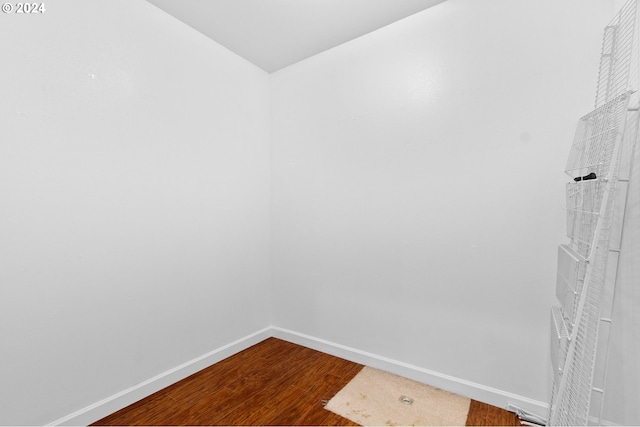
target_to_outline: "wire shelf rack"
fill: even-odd
[[[573,236],[571,246],[575,253],[579,255],[578,259],[583,258],[586,265],[583,284],[576,282],[578,303],[573,305],[570,326],[569,344],[563,364],[562,375],[554,379],[553,399],[550,406],[549,419],[551,425],[588,425],[598,338],[602,291],[605,281],[609,241],[614,204],[622,135],[621,130],[625,128],[626,109],[615,131],[616,137],[612,144],[611,153],[601,170],[608,172],[593,183],[586,181],[578,181],[567,186],[568,214],[568,222],[572,227]],[[590,235],[592,243],[588,244]],[[564,258],[563,262],[571,262]]]
[[[593,257],[588,266],[582,289],[579,293],[579,297],[574,322],[569,335],[569,343],[564,360],[561,377],[556,376],[554,380],[553,400],[550,409],[550,425],[588,425],[592,392],[593,370],[596,356],[600,308],[601,304],[602,285],[605,281],[608,231],[610,224],[605,224],[598,234],[600,242],[597,246]],[[609,211],[612,207],[612,201],[606,205]]]
[[[634,33],[636,21],[636,0],[627,2],[607,26],[604,31],[596,95],[595,107],[597,108],[605,104],[614,98],[626,92],[629,88],[629,78],[631,70],[631,62],[633,57]]]
[[[565,172],[574,179],[581,179],[595,173],[596,178],[604,176],[608,173],[610,167],[614,144],[620,132],[620,124],[626,113],[630,96],[628,92],[624,92],[581,118],[578,124],[566,166]]]
[[[569,318],[569,342],[564,359],[560,359],[562,375],[555,375],[554,380],[553,399],[550,406],[549,421],[551,425],[588,425],[593,385],[593,371],[596,358],[602,291],[605,281],[610,232],[613,213],[622,134],[625,124],[627,100],[625,104],[625,110],[615,130],[616,139],[606,151],[610,151],[600,170],[607,173],[595,180],[574,182],[567,185],[567,218],[571,242],[570,247],[575,261],[585,262],[584,277],[579,265],[572,265],[572,260],[563,256],[559,261],[559,268],[568,280],[575,280],[576,299],[563,315]],[[578,269],[575,277],[571,277],[572,269]]]
[[[567,221],[567,234],[571,243],[559,247],[556,294],[563,307],[552,307],[551,349],[554,366],[554,378],[548,420],[549,425],[586,425],[601,422],[601,405],[597,404],[598,393],[603,393],[594,382],[594,372],[597,358],[599,329],[601,321],[602,297],[607,275],[608,256],[621,150],[630,100],[634,91],[630,86],[630,74],[635,73],[632,78],[638,79],[637,54],[634,49],[638,37],[635,31],[637,0],[629,0],[605,29],[596,93],[595,110],[580,118],[571,148],[565,171],[574,180],[566,185]],[[600,406],[600,413],[593,412],[596,406]],[[596,400],[592,409],[592,398]]]

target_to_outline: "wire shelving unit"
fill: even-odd
[[[611,246],[612,237],[622,233],[621,225],[613,225],[613,218],[616,212],[624,214],[624,197],[615,193],[627,190],[619,185],[620,154],[624,147],[636,143],[637,131],[627,129],[627,117],[638,114],[637,109],[629,109],[630,101],[637,102],[637,97],[629,85],[634,56],[636,13],[636,0],[629,0],[605,28],[594,109],[579,120],[565,171],[573,180],[566,185],[567,225],[568,244],[559,245],[556,295],[561,305],[551,309],[551,354],[554,377],[548,420],[548,425],[599,425],[602,421],[609,324],[611,320],[612,293],[615,286],[615,274],[606,270],[618,268],[609,258],[617,249]]]

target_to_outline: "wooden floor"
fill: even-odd
[[[339,425],[352,426],[358,425],[323,408],[324,404],[346,385],[364,366],[274,338],[270,338],[193,375],[96,422],[92,425],[315,425]],[[520,425],[515,414],[472,400],[467,425]]]

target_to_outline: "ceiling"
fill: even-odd
[[[270,73],[382,27],[435,5],[446,0],[146,0]]]

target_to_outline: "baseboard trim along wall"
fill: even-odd
[[[462,379],[370,353],[297,332],[277,327],[271,327],[272,336],[294,343],[355,362],[392,373],[479,401],[508,410],[510,406],[516,406],[544,419],[548,411],[548,403],[536,400]]]
[[[505,409],[516,406],[536,415],[544,417],[548,410],[548,404],[511,393],[405,363],[297,332],[278,327],[267,327],[182,364],[178,366],[48,424],[48,426],[69,425],[88,425],[166,387],[270,337],[275,337],[316,350],[411,379]]]
[[[239,352],[272,336],[270,327],[267,327],[191,360],[113,395],[48,424],[50,426],[88,425],[148,396],[203,369]]]

